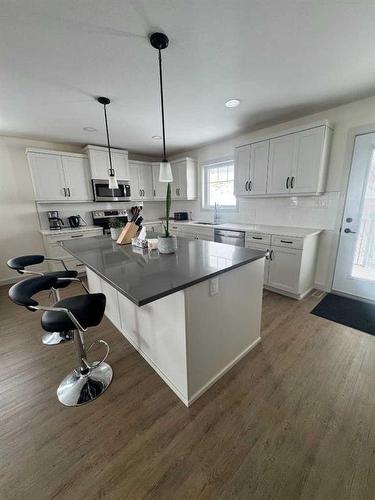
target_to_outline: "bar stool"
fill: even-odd
[[[107,298],[102,293],[79,295],[61,300],[52,306],[41,305],[32,297],[37,293],[44,290],[48,290],[56,286],[57,277],[39,276],[18,282],[9,289],[9,297],[14,303],[23,306],[32,311],[43,311],[41,322],[43,329],[49,332],[57,332],[72,331],[76,345],[79,366],[67,375],[60,384],[57,390],[57,395],[60,402],[66,406],[78,406],[93,401],[107,389],[113,378],[113,369],[105,361],[109,353],[109,345],[103,340],[95,340],[86,351],[83,334],[88,328],[99,325],[103,316]],[[89,363],[87,359],[87,354],[95,343],[102,343],[106,348],[106,353],[102,360]]]
[[[16,271],[20,274],[24,274],[42,276],[47,276],[60,278],[53,288],[51,288],[51,292],[53,303],[55,303],[60,300],[59,289],[65,288],[73,281],[79,281],[88,294],[88,289],[78,277],[78,272],[73,270],[68,270],[63,260],[61,259],[46,257],[42,255],[23,255],[25,256],[14,257],[8,260],[7,263],[8,267]],[[70,332],[51,332],[43,335],[42,340],[43,344],[48,345],[57,345],[71,341],[73,338]],[[56,261],[61,263],[64,268],[64,271],[46,272],[39,272],[28,269],[26,267],[42,263],[45,261]]]

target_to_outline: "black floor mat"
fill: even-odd
[[[321,301],[310,313],[341,324],[367,333],[375,336],[375,304],[371,304],[329,293]]]

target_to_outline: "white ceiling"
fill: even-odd
[[[167,144],[170,154],[238,133],[260,124],[269,124],[375,93],[375,39],[374,34],[375,0],[313,0],[68,0],[4,0],[0,12],[0,134],[39,138],[65,142],[105,144],[102,109],[93,96],[104,95],[114,100],[109,109],[110,129],[113,146],[153,155],[160,151],[161,144],[150,137],[161,134],[157,64],[157,52],[149,44],[147,35],[156,30],[166,32],[170,39],[170,46],[163,52],[165,85]],[[230,98],[239,98],[243,102],[238,108],[226,109],[223,103]],[[82,130],[87,126],[98,128],[93,134]]]

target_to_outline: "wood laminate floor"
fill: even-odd
[[[262,343],[239,363],[195,403],[188,410],[151,368],[106,319],[88,334],[91,339],[102,338],[111,344],[109,362],[114,370],[114,380],[108,391],[94,403],[80,408],[65,408],[58,403],[55,388],[76,363],[73,346],[44,347],[41,343],[40,316],[16,306],[7,300],[7,286],[0,289],[0,405],[0,500],[89,499],[161,499],[346,500],[375,499],[375,337],[309,314],[319,299],[311,296],[300,302],[267,291],[264,296]],[[70,287],[70,293],[77,294],[78,288]]]

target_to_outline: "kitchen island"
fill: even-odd
[[[121,246],[104,235],[77,240],[62,241],[62,247],[86,266],[89,288],[92,293],[103,292],[107,297],[106,315],[187,406],[194,401],[255,346],[259,343],[264,265],[264,252],[206,241],[190,240],[178,237],[178,251],[171,255],[162,255],[155,251],[150,252],[127,245]]]

